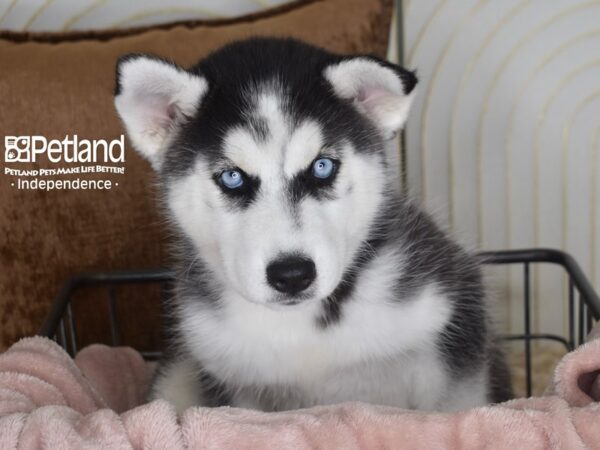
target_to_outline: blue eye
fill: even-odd
[[[238,188],[242,186],[244,182],[243,176],[241,172],[237,170],[228,170],[223,172],[220,176],[220,180],[223,185],[229,189],[234,189]]]
[[[313,164],[313,175],[318,178],[323,179],[327,179],[333,174],[334,170],[334,163],[331,159],[327,158],[322,158],[317,160]]]

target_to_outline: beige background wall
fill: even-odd
[[[547,246],[561,248],[573,253],[600,290],[600,64],[600,1],[560,0],[495,0],[404,0],[403,5],[406,62],[409,67],[417,68],[421,79],[420,93],[407,127],[407,173],[409,187],[416,196],[463,240],[482,249],[490,249]],[[537,269],[535,323],[538,331],[563,332],[565,325],[565,281],[556,270]],[[515,298],[504,305],[508,323],[515,332],[521,328],[521,310]],[[504,299],[508,281],[521,298],[520,272],[496,279],[497,293]]]

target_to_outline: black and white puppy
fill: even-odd
[[[177,287],[170,308],[173,323],[171,349],[158,371],[150,398],[167,398],[180,410],[192,405],[229,405],[267,410],[282,410],[354,400],[426,410],[456,410],[507,399],[511,391],[494,380],[507,372],[494,344],[477,261],[444,235],[428,217],[399,193],[396,148],[391,138],[403,127],[418,83],[414,73],[371,56],[341,56],[289,39],[254,39],[228,45],[187,70],[153,56],[131,55],[119,59],[115,104],[133,145],[157,170],[165,209],[179,240],[176,247]]]

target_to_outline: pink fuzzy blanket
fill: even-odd
[[[0,357],[0,448],[119,448],[283,449],[307,449],[312,448],[345,449],[366,448],[447,449],[460,448],[549,449],[600,448],[600,340],[593,340],[565,357],[558,366],[546,397],[515,400],[497,406],[479,408],[454,414],[422,413],[364,404],[352,403],[278,413],[267,413],[231,408],[190,408],[179,420],[170,405],[162,400],[140,405],[152,368],[132,349],[93,345],[81,351],[73,361],[54,341],[39,337],[22,339]]]

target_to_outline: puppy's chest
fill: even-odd
[[[415,335],[406,336],[384,321],[375,321],[362,310],[362,327],[357,327],[351,316],[329,329],[318,329],[312,320],[292,319],[274,322],[263,316],[243,325],[231,323],[226,327],[228,333],[219,333],[212,350],[201,359],[203,365],[232,389],[234,406],[268,410],[285,410],[350,401],[360,401],[377,404],[386,404],[405,408],[434,409],[447,386],[448,378],[431,336],[422,335],[418,346],[414,345]]]
[[[345,308],[341,320],[325,328],[319,327],[317,322],[319,308],[303,308],[291,311],[276,311],[246,302],[241,302],[213,316],[209,313],[201,314],[183,314],[183,327],[188,349],[204,367],[216,376],[239,385],[310,385],[332,376],[339,376],[349,368],[355,370],[367,362],[380,373],[386,365],[378,366],[373,361],[395,361],[401,355],[410,353],[415,348],[423,349],[427,352],[433,352],[438,331],[447,318],[448,309],[432,305],[439,300],[434,296],[425,294],[404,305],[353,300]],[[361,370],[360,377],[365,379],[365,375]]]
[[[367,329],[360,335],[350,336],[344,323],[331,329],[318,328],[316,315],[306,312],[302,314],[282,314],[274,315],[269,311],[259,311],[236,312],[217,319],[204,321],[203,326],[188,343],[192,345],[194,353],[206,368],[217,375],[232,379],[237,384],[243,385],[291,383],[309,383],[324,376],[339,366],[349,364],[358,359],[372,339]]]
[[[367,364],[359,364],[334,370],[330,373],[314,379],[292,385],[249,386],[238,389],[232,399],[233,406],[261,409],[267,411],[288,410],[309,407],[322,404],[329,404],[356,401],[415,409],[435,409],[440,403],[449,382],[438,358],[433,355],[422,355],[400,356],[393,360],[372,361]]]

